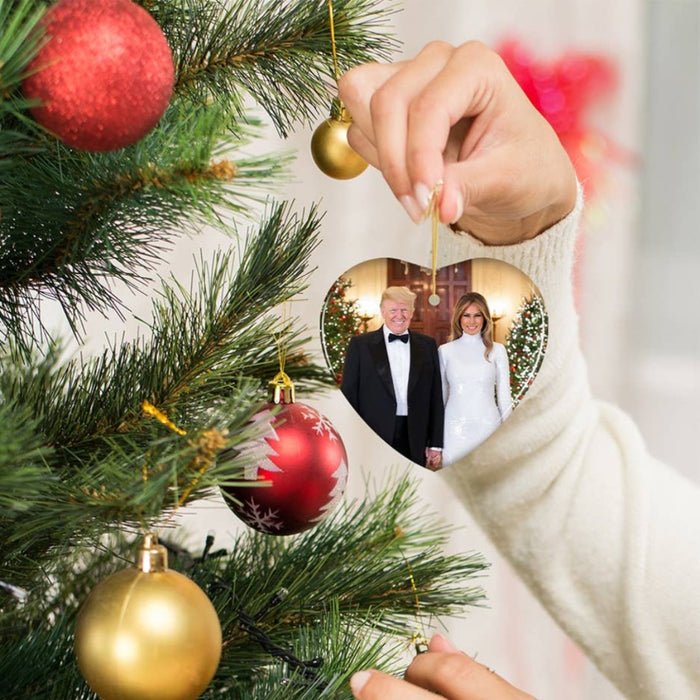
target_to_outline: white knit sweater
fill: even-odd
[[[580,350],[571,284],[574,243],[582,206],[580,196],[576,209],[566,219],[534,239],[514,246],[487,247],[467,235],[449,234],[441,239],[441,264],[474,257],[495,257],[518,267],[532,279],[542,293],[549,317],[549,342],[542,367],[526,397],[507,422],[479,448],[440,473],[549,612],[627,697],[635,699],[696,700],[700,697],[700,488],[647,454],[641,435],[624,412],[591,398],[584,361]]]

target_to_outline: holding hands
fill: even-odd
[[[442,451],[430,448],[426,448],[426,466],[429,470],[433,471],[437,471],[441,469],[443,465],[442,462]]]
[[[506,245],[534,237],[566,216],[575,206],[577,188],[574,170],[553,129],[528,100],[498,55],[479,42],[469,42],[456,48],[443,42],[431,42],[412,60],[391,64],[365,64],[349,70],[339,81],[340,96],[354,118],[347,137],[352,147],[381,172],[394,193],[414,221],[419,222],[426,213],[432,188],[441,181],[440,221],[454,224],[490,245]]]

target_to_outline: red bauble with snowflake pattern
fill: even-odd
[[[246,470],[245,480],[261,484],[222,487],[233,499],[226,499],[231,510],[250,527],[266,534],[287,535],[298,533],[311,528],[334,510],[344,493],[348,473],[346,452],[341,438],[330,422],[313,408],[302,403],[275,404],[270,402],[255,418],[255,422],[264,424],[262,438],[245,447],[246,456],[251,458],[254,465]]]

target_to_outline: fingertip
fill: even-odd
[[[370,679],[371,677],[371,672],[366,670],[360,671],[353,674],[350,680],[350,684],[353,695],[357,698],[361,697],[360,693]]]
[[[431,191],[429,187],[421,181],[414,185],[414,197],[423,217],[426,215],[430,203]]]
[[[432,637],[429,643],[429,650],[439,652],[456,652],[458,651],[450,641],[445,637],[438,633],[435,633]]]
[[[464,212],[465,205],[464,200],[464,194],[461,188],[457,184],[447,181],[443,187],[440,211],[440,219],[445,223],[457,223],[461,218]]]
[[[446,204],[444,212],[447,223],[457,223],[463,215],[464,209],[464,203],[463,198],[460,193],[456,193],[451,199],[452,200],[445,203]]]
[[[414,223],[418,223],[423,219],[424,213],[424,209],[421,208],[413,197],[409,195],[399,196],[400,202]]]
[[[345,71],[338,79],[337,84],[339,97],[344,102],[348,101],[350,98],[355,97],[359,89],[357,84],[361,82],[362,70],[362,66],[355,66]]]

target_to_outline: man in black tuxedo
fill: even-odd
[[[443,438],[444,412],[439,362],[436,343],[431,337],[408,330],[413,313],[416,295],[406,287],[389,287],[382,294],[380,312],[385,324],[377,330],[353,337],[348,346],[341,385],[341,390],[351,404],[368,425],[399,452],[414,462],[432,469],[440,469]]]

